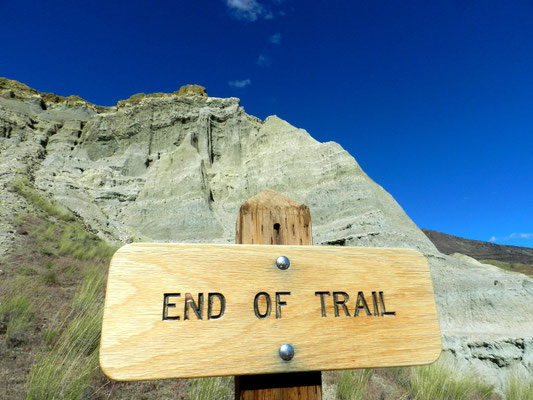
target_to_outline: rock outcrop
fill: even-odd
[[[237,98],[209,98],[199,86],[164,95],[144,95],[119,103],[117,107],[98,107],[84,101],[51,101],[50,97],[13,81],[2,80],[0,84],[0,182],[1,186],[0,255],[8,251],[14,236],[14,219],[26,206],[24,200],[4,188],[18,174],[27,175],[36,187],[67,207],[93,231],[117,244],[131,241],[234,242],[235,222],[239,205],[267,187],[309,206],[312,216],[314,244],[323,245],[408,247],[425,253],[431,267],[444,345],[463,365],[475,368],[494,382],[502,378],[502,370],[517,368],[533,376],[533,280],[523,275],[510,273],[482,264],[441,254],[390,195],[365,174],[351,155],[334,142],[319,143],[307,133],[274,116],[262,121],[245,113]]]

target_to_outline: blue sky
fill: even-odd
[[[21,81],[37,89],[64,95],[76,94],[96,104],[111,105],[137,92],[170,92],[189,82],[205,85],[210,96],[239,98],[247,112],[263,119],[272,113],[307,131],[319,141],[336,141],[354,156],[368,175],[392,194],[418,226],[468,238],[522,246],[533,247],[533,1],[401,1],[181,0],[141,1],[24,1],[0,0],[0,75]]]

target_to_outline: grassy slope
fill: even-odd
[[[62,398],[66,399],[87,398],[96,399],[119,398],[180,398],[184,385],[181,381],[149,382],[128,384],[111,382],[101,374],[98,367],[97,350],[99,341],[105,282],[109,260],[115,249],[91,233],[67,211],[33,187],[27,179],[20,176],[10,184],[9,190],[17,193],[28,202],[27,212],[17,217],[17,239],[12,252],[1,261],[0,268],[3,272],[0,287],[0,399],[43,399]]]

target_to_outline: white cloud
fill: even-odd
[[[530,239],[533,238],[533,233],[512,233],[510,236],[510,238],[511,238]]]
[[[281,42],[281,33],[278,32],[278,33],[273,34],[270,38],[270,42],[274,44],[280,44]]]
[[[273,0],[269,2],[270,4],[264,4],[265,0],[224,0],[234,17],[241,20],[252,22],[262,18],[266,20],[272,20],[278,15],[285,16],[285,11],[279,10],[284,0]]]
[[[511,239],[533,239],[533,233],[511,233],[510,235],[503,237],[498,237],[492,236],[489,240],[489,242],[493,242],[493,243],[497,241],[502,242],[507,241]]]
[[[251,84],[251,80],[249,79],[246,79],[242,80],[238,80],[230,81],[228,82],[229,86],[236,88],[243,88]]]
[[[257,59],[256,62],[257,64],[261,66],[266,67],[270,66],[272,63],[272,62],[271,58],[266,56],[262,54],[260,54]]]
[[[255,0],[226,0],[226,5],[231,9],[233,14],[236,18],[248,21],[256,21],[259,17],[265,13],[265,8],[259,3]]]

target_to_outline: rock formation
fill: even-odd
[[[477,369],[492,382],[502,379],[501,371],[513,367],[533,375],[533,280],[523,275],[511,273],[478,263],[441,254],[388,193],[365,174],[351,155],[334,142],[319,143],[307,133],[274,116],[262,121],[245,113],[237,98],[211,98],[202,87],[188,87],[172,94],[136,95],[114,107],[98,107],[78,98],[43,94],[17,82],[4,79],[0,82],[0,182],[1,186],[0,255],[9,251],[14,235],[14,218],[26,205],[24,199],[4,188],[18,174],[27,175],[36,187],[68,208],[86,224],[87,228],[116,244],[134,241],[234,242],[236,216],[242,203],[265,188],[273,189],[307,206],[311,209],[314,245],[409,247],[425,253],[431,267],[444,345],[465,367]]]

